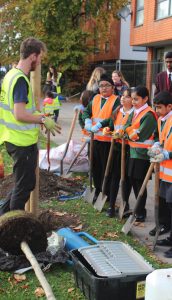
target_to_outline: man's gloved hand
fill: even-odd
[[[84,128],[89,132],[91,132],[92,124],[92,120],[88,118],[85,120],[85,127]]]
[[[55,132],[59,133],[60,135],[61,131],[61,127],[56,123],[54,121],[51,117],[45,117],[43,121],[43,123],[46,129],[49,130],[50,130],[50,131],[53,135],[54,136],[55,136]]]
[[[98,122],[93,126],[91,128],[91,132],[95,133],[99,131],[99,130],[102,126],[103,125],[99,122]]]
[[[104,127],[102,132],[104,136],[111,134],[110,127]]]
[[[162,147],[161,147],[159,142],[157,143],[156,143],[150,148],[149,149],[147,153],[149,155],[147,156],[154,157],[159,154],[162,153],[163,150]]]
[[[169,152],[166,150],[162,150],[162,152],[161,153],[156,155],[153,157],[151,157],[150,162],[156,162],[154,163],[158,162],[161,162],[165,160],[168,160],[169,158]]]

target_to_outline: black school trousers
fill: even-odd
[[[103,142],[95,140],[94,139],[93,148],[93,180],[97,196],[102,190],[102,185],[104,177],[106,166],[110,148],[111,142]],[[107,188],[109,191],[108,182],[107,184]],[[109,180],[108,181],[109,183]]]
[[[23,147],[19,146],[6,142],[5,144],[8,154],[12,157],[13,161],[13,167],[14,185],[13,189],[8,194],[4,203],[0,209],[0,216],[10,210],[24,210],[25,204],[28,200],[30,196],[31,191],[33,191],[35,187],[36,181],[36,172],[35,174],[37,164],[38,152],[37,143],[30,146]]]

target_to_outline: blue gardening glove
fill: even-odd
[[[95,133],[99,131],[99,130],[102,126],[103,125],[99,122],[98,122],[93,126],[91,128],[91,132]]]
[[[163,150],[162,147],[161,147],[159,142],[157,142],[148,150],[147,154],[149,155],[147,156],[154,157],[159,154],[162,153]]]
[[[156,162],[154,163],[158,162],[157,163],[161,162],[165,160],[168,160],[169,158],[169,152],[166,150],[162,150],[162,152],[161,153],[156,155],[150,159],[150,162]]]
[[[85,107],[81,104],[79,104],[74,107],[74,111],[78,111],[77,110],[79,111],[83,111]]]
[[[85,127],[84,128],[89,132],[91,132],[92,124],[92,120],[88,118],[85,120]]]
[[[42,121],[43,124],[48,131],[49,129],[51,133],[55,136],[55,132],[60,133],[61,133],[61,127],[56,123],[54,121],[51,117],[44,117],[43,116]]]

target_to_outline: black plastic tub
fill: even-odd
[[[145,293],[145,281],[146,277],[150,272],[150,268],[148,268],[148,272],[143,274],[119,276],[110,277],[106,277],[98,276],[95,271],[92,267],[79,251],[77,249],[70,252],[73,262],[73,269],[75,281],[77,286],[82,292],[87,299],[92,300],[136,300],[138,299],[143,300]]]

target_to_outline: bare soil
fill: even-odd
[[[67,195],[68,194],[79,192],[82,192],[84,188],[83,187],[82,180],[80,177],[70,178],[64,178],[60,176],[58,176],[51,172],[49,172],[45,170],[40,170],[39,175],[39,197],[40,201],[50,200],[50,199],[54,198],[58,199],[59,195],[63,194]],[[4,199],[9,191],[13,188],[14,183],[14,179],[12,174],[11,174],[2,179],[0,179],[0,199]]]

